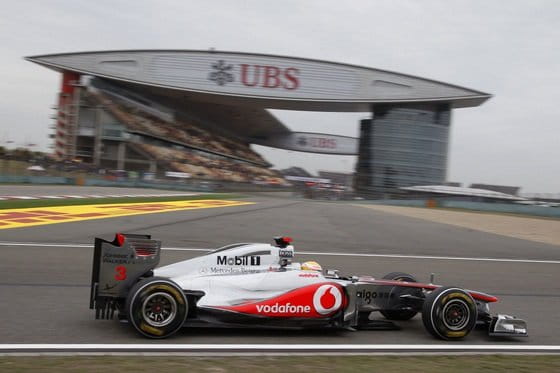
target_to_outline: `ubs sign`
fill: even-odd
[[[271,65],[245,64],[245,63],[237,65],[229,64],[224,60],[220,60],[210,66],[212,70],[208,76],[208,80],[212,81],[221,86],[238,80],[242,84],[247,87],[256,87],[268,89],[274,89],[297,90],[300,85],[299,74],[299,69],[292,67],[282,67]]]
[[[266,139],[253,139],[254,142],[261,145],[274,147],[282,149],[314,153],[348,155],[358,155],[358,139],[350,137],[318,133],[296,132],[272,136]]]

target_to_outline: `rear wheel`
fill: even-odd
[[[164,278],[153,277],[138,282],[131,290],[127,299],[126,310],[128,319],[137,331],[143,335],[150,338],[165,338],[177,332],[184,324],[188,311],[188,304],[187,299],[180,287],[172,281]]]
[[[476,325],[477,317],[477,307],[475,302],[471,295],[462,289],[454,287],[442,287],[435,290],[426,297],[422,312],[422,317],[425,328],[434,336],[440,339],[449,340],[457,340],[466,337]]]
[[[422,292],[420,289],[412,288],[400,287],[394,286],[390,292],[390,299],[394,300],[393,303],[388,306],[397,307],[402,304],[400,297],[401,295],[408,294],[415,296],[420,297]],[[417,311],[409,309],[390,309],[388,310],[381,310],[380,313],[386,318],[390,320],[400,320],[402,321],[412,319],[417,313]],[[417,280],[410,274],[399,272],[392,272],[383,277],[384,280],[388,280],[408,282],[417,282]]]

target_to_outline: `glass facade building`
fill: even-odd
[[[374,107],[372,119],[362,120],[361,124],[359,152],[355,187],[358,193],[372,198],[386,198],[399,193],[398,188],[410,186],[440,184],[444,183],[446,178],[448,146],[451,108],[446,104],[419,108],[397,107]]]

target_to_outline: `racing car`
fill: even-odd
[[[117,233],[113,241],[95,238],[90,300],[90,309],[94,309],[96,319],[113,319],[116,312],[119,319],[130,324],[143,336],[151,338],[163,338],[171,336],[183,327],[347,328],[351,330],[366,330],[395,326],[394,321],[411,319],[420,312],[425,329],[434,337],[445,340],[458,340],[464,338],[477,326],[485,328],[490,336],[528,336],[525,320],[506,315],[490,315],[489,304],[497,301],[496,296],[452,286],[441,286],[430,283],[419,283],[411,274],[392,272],[380,279],[367,276],[343,276],[336,270],[323,270],[318,263],[311,261],[300,263],[294,262],[295,250],[290,237],[274,237],[274,243],[238,243],[219,248],[204,255],[158,268],[161,251],[161,241],[153,240],[150,235],[125,234]],[[375,312],[380,313],[385,319],[373,318]]]

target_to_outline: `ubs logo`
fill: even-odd
[[[239,69],[239,81],[243,86],[250,87],[274,89],[297,90],[301,84],[299,78],[300,70],[294,67],[280,67],[272,65],[242,64],[237,65],[229,64],[224,60],[219,60],[218,62],[211,65],[212,70],[207,79],[213,81],[222,86],[235,81],[236,75],[235,70]]]
[[[216,63],[212,64],[212,68],[214,71],[209,74],[209,80],[214,81],[219,85],[222,86],[229,82],[234,82],[234,75],[230,73],[234,66],[226,63],[224,60],[220,60]]]
[[[305,137],[299,137],[297,141],[297,144],[301,146],[306,147],[308,144],[307,138]]]

